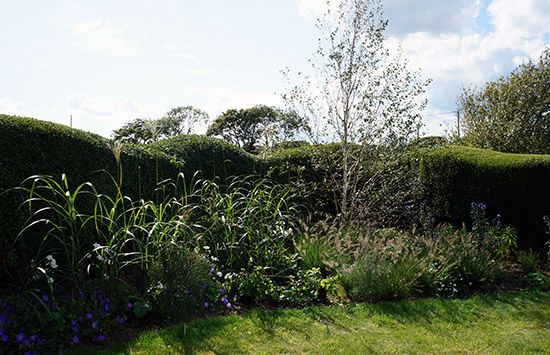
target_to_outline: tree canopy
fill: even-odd
[[[550,154],[550,47],[546,47],[537,64],[530,60],[520,65],[508,75],[487,83],[480,90],[475,86],[464,88],[457,101],[458,109],[461,116],[461,124],[464,134],[463,141],[476,147],[514,153],[535,153]]]
[[[270,147],[294,136],[302,130],[307,129],[307,126],[299,116],[292,112],[285,112],[277,108],[264,105],[259,105],[246,109],[229,109],[216,118],[212,124],[208,127],[206,134],[209,136],[217,136],[251,153],[258,153],[261,147]]]
[[[208,118],[207,113],[191,106],[177,107],[167,112],[165,116],[157,120],[149,119],[137,118],[124,124],[121,128],[113,131],[113,139],[128,143],[141,144],[151,142],[161,138],[165,138],[172,137],[183,134],[191,134],[197,124],[207,124]]]

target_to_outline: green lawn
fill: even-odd
[[[391,302],[342,306],[323,306],[294,310],[283,310],[271,312],[252,311],[246,315],[211,318],[144,333],[128,344],[109,344],[101,349],[81,347],[72,350],[74,354],[278,354],[345,354],[386,353],[425,354],[458,353],[501,354],[550,353],[550,293],[504,294],[479,295],[466,300],[425,299],[414,301]]]

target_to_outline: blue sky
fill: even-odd
[[[211,120],[229,108],[245,108],[260,104],[283,106],[279,95],[286,90],[280,71],[288,67],[294,72],[309,71],[308,59],[315,52],[318,35],[314,20],[324,9],[325,0],[97,0],[93,1],[63,0],[3,0],[0,6],[0,113],[15,114],[67,124],[72,114],[74,127],[108,136],[127,121],[139,117],[159,118],[173,107],[191,105],[209,113]],[[507,74],[525,58],[537,59],[545,45],[550,45],[550,0],[383,0],[383,6],[390,25],[387,30],[389,47],[401,44],[412,69],[421,68],[424,77],[434,80],[426,94],[430,104],[424,112],[425,134],[439,134],[453,126],[456,97],[462,86],[482,83]]]

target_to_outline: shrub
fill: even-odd
[[[516,253],[516,257],[518,261],[521,266],[524,273],[527,274],[535,273],[538,269],[542,261],[540,254],[535,252],[531,249],[527,250],[529,251],[521,250]]]
[[[550,198],[550,186],[547,182],[550,178],[550,157],[543,155],[509,154],[474,148],[454,146],[448,146],[424,150],[420,150],[416,156],[420,164],[420,178],[425,190],[425,200],[436,218],[436,223],[447,222],[457,226],[468,220],[470,202],[482,200],[489,207],[487,212],[495,216],[498,211],[506,223],[517,227],[518,246],[522,248],[531,247],[542,252],[546,238],[542,216],[550,214],[550,206],[547,202]]]

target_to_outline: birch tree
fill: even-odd
[[[365,187],[364,163],[366,155],[375,147],[384,147],[383,156],[390,156],[393,149],[402,145],[413,138],[421,122],[420,112],[425,106],[427,101],[419,99],[429,82],[420,80],[419,72],[410,72],[399,48],[393,56],[387,47],[387,39],[384,34],[388,22],[384,19],[380,0],[341,0],[336,5],[328,0],[326,13],[316,22],[320,33],[318,49],[310,62],[315,75],[302,77],[298,75],[298,85],[289,85],[289,89],[283,98],[292,110],[309,119],[313,133],[310,138],[316,144],[332,141],[340,143],[338,173],[332,174],[338,198],[336,202],[341,221],[346,221],[352,216],[359,201],[359,191]],[[287,69],[284,73],[289,84],[293,82]]]

